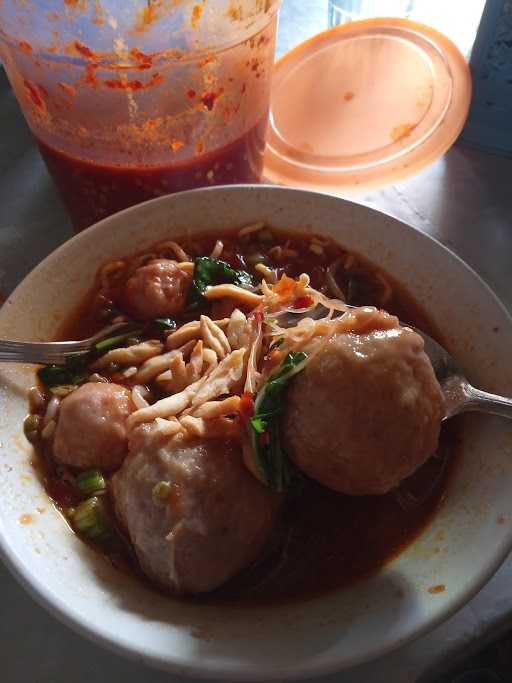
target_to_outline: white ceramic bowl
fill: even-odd
[[[30,465],[31,452],[20,429],[26,410],[26,391],[33,381],[34,368],[0,365],[0,470],[3,482],[0,503],[0,546],[4,561],[30,593],[62,621],[99,643],[134,658],[173,672],[226,679],[267,680],[308,676],[347,667],[385,653],[438,624],[465,603],[497,569],[512,545],[512,423],[486,416],[465,417],[463,460],[457,469],[444,503],[432,524],[413,545],[372,578],[325,597],[297,604],[252,609],[200,605],[167,599],[131,578],[118,573],[73,535],[48,500]],[[0,311],[0,336],[21,339],[51,339],[56,327],[91,285],[97,265],[106,259],[128,255],[159,240],[181,233],[240,226],[263,218],[277,227],[326,233],[385,268],[404,284],[446,334],[451,350],[476,384],[491,391],[510,393],[512,386],[512,321],[493,294],[467,266],[438,243],[393,218],[362,206],[324,195],[274,187],[248,186],[200,190],[159,199],[120,213],[83,232],[54,252],[25,279]],[[444,593],[431,594],[429,587],[445,585]],[[22,515],[31,515],[32,523],[21,524]]]

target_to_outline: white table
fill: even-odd
[[[479,153],[457,145],[445,157],[411,180],[361,198],[429,233],[448,246],[470,264],[491,286],[512,311],[512,161]],[[6,683],[94,683],[118,681],[125,683],[178,683],[184,680],[125,660],[84,640],[60,624],[30,599],[6,570],[0,567],[0,680]],[[71,235],[70,225],[5,79],[0,71],[0,293],[5,297],[34,265]],[[429,678],[435,670],[453,662],[512,624],[512,557],[488,584],[460,613],[427,636],[376,662],[333,676],[316,680],[325,683],[410,683]],[[281,53],[326,25],[326,3],[322,0],[285,0],[281,21],[279,48]]]

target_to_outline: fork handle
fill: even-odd
[[[63,362],[68,356],[87,353],[87,349],[82,348],[79,342],[54,342],[50,343],[38,342],[25,342],[4,340],[0,340],[0,362],[16,362],[40,364],[58,364]]]
[[[512,399],[486,392],[468,385],[465,388],[466,400],[462,412],[475,411],[492,414],[507,418],[512,419]]]

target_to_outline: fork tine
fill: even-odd
[[[88,339],[77,341],[43,342],[27,342],[12,340],[0,340],[0,362],[15,362],[43,364],[61,364],[70,356],[79,354],[83,355],[91,351],[92,347],[101,340],[120,333],[127,333],[131,331],[140,330],[141,326],[130,322],[114,324],[104,329]]]

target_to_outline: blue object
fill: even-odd
[[[483,150],[506,156],[512,156],[512,0],[487,0],[471,56],[470,64],[473,81],[473,98],[467,122],[461,136],[461,141]]]

